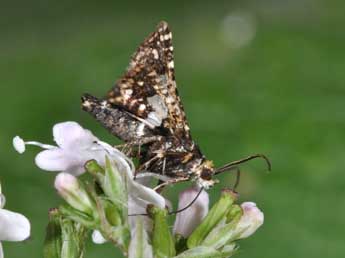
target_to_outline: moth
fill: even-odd
[[[270,168],[269,160],[262,154],[252,155],[243,159],[232,162],[220,168],[215,168],[212,161],[208,160],[202,153],[198,145],[192,138],[189,125],[179,96],[175,79],[172,34],[167,23],[163,21],[159,23],[155,31],[148,36],[138,48],[132,57],[125,73],[108,92],[105,97],[100,99],[88,94],[82,95],[82,108],[89,113],[114,135],[125,142],[130,148],[129,155],[138,156],[139,164],[136,170],[137,175],[148,172],[153,173],[161,179],[160,184],[156,187],[156,191],[167,185],[190,180],[195,181],[199,186],[207,189],[215,184],[214,175],[230,170],[237,169],[239,164],[258,157],[265,159]]]

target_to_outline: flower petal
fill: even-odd
[[[147,212],[146,210],[147,202],[142,201],[135,199],[134,199],[130,196],[129,195],[128,202],[128,214],[146,214]],[[137,221],[137,217],[142,217],[144,227],[146,231],[151,232],[152,230],[152,220],[147,216],[129,216],[128,219],[131,231],[135,230],[136,225]]]
[[[4,256],[3,251],[2,244],[0,241],[0,258],[3,258]]]
[[[135,216],[135,223],[131,230],[131,241],[129,246],[128,255],[129,258],[143,258],[141,257],[149,258],[153,258],[153,252],[152,247],[149,242],[149,237],[147,232],[145,228],[145,220],[146,219],[141,216],[137,216],[136,218]]]
[[[69,165],[70,161],[69,160],[66,156],[63,150],[58,148],[54,148],[56,149],[45,150],[41,152],[36,156],[35,161],[36,165],[40,168],[44,170],[51,171],[63,171],[67,169]]]
[[[62,148],[64,149],[75,148],[73,149],[78,148],[82,149],[82,148],[90,146],[94,142],[98,140],[90,131],[83,128],[77,123],[76,122],[68,121],[69,122],[64,122],[54,125],[53,130],[53,134],[55,142]]]
[[[93,243],[98,244],[103,244],[107,242],[107,241],[100,232],[101,231],[95,230],[94,230],[92,234],[92,239]]]
[[[13,146],[17,152],[21,154],[25,152],[25,143],[22,138],[18,137],[20,136],[15,136],[13,139]]]
[[[165,208],[166,204],[165,205],[165,200],[162,196],[152,189],[148,187],[146,187],[136,182],[132,179],[127,181],[129,181],[129,192],[132,197],[132,198],[137,199],[137,200],[146,202],[148,204],[152,204],[160,208]]]
[[[5,206],[6,200],[5,196],[4,195],[0,193],[0,209],[1,209]]]
[[[105,153],[103,150],[85,150],[81,151],[77,149],[75,150],[67,150],[59,148],[53,148],[55,149],[46,150],[41,152],[36,156],[35,161],[37,166],[44,170],[51,171],[61,171],[77,176],[85,172],[84,164],[89,160],[94,159],[101,165],[104,165]]]
[[[178,213],[174,225],[174,234],[179,234],[187,238],[193,231],[201,222],[208,212],[209,198],[208,193],[203,190],[199,196],[195,201],[190,207],[183,211]],[[180,193],[179,197],[178,210],[182,209],[190,204],[196,197],[200,190],[196,187],[192,187],[187,189]]]
[[[133,171],[131,161],[128,161],[128,157],[123,157],[123,154],[117,150],[113,148],[111,157],[116,161],[119,171],[123,173],[127,176],[128,180],[127,179],[128,185],[128,191],[133,199],[135,199],[139,202],[143,202],[148,204],[152,204],[160,208],[165,208],[165,200],[162,196],[152,189],[141,184],[135,181],[134,180]],[[146,209],[146,205],[144,208]]]
[[[30,223],[28,219],[24,216],[21,214],[4,209],[0,209],[0,241],[22,241],[26,239],[30,236]]]

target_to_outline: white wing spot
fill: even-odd
[[[154,96],[147,98],[148,102],[154,111],[150,112],[146,120],[147,122],[152,124],[155,126],[160,126],[164,118],[165,119],[168,115],[168,110],[162,99],[159,95],[154,95]]]
[[[101,108],[103,109],[107,107],[107,101],[105,100],[101,102]]]
[[[138,127],[136,131],[136,134],[140,137],[144,135],[144,133],[145,123],[141,123]]]
[[[124,99],[127,100],[130,98],[133,92],[133,90],[131,89],[126,89],[124,92]]]
[[[168,96],[166,99],[166,101],[169,105],[170,104],[174,102],[174,98],[172,96]]]
[[[168,68],[174,68],[174,62],[172,61],[171,60],[168,64]]]
[[[171,33],[164,35],[164,40],[169,40],[171,37]]]
[[[146,109],[146,105],[144,104],[140,104],[139,107],[139,111],[144,111]]]
[[[155,59],[159,59],[159,55],[157,50],[155,49],[153,49],[152,52],[153,54]]]

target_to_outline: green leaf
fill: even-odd
[[[236,194],[230,190],[223,190],[220,199],[215,203],[211,209],[208,214],[202,222],[193,232],[190,236],[187,241],[187,247],[191,248],[195,247],[201,244],[202,242],[209,233],[222,219],[226,217],[226,216],[230,210],[233,203],[236,198]]]
[[[148,212],[153,221],[152,243],[155,255],[155,257],[159,258],[168,257],[172,257],[176,255],[174,240],[167,223],[166,218],[167,214],[167,210],[156,207],[152,205],[148,205]]]

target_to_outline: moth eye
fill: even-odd
[[[208,169],[203,169],[200,175],[201,178],[205,180],[210,180],[212,179],[212,175],[213,173]]]

